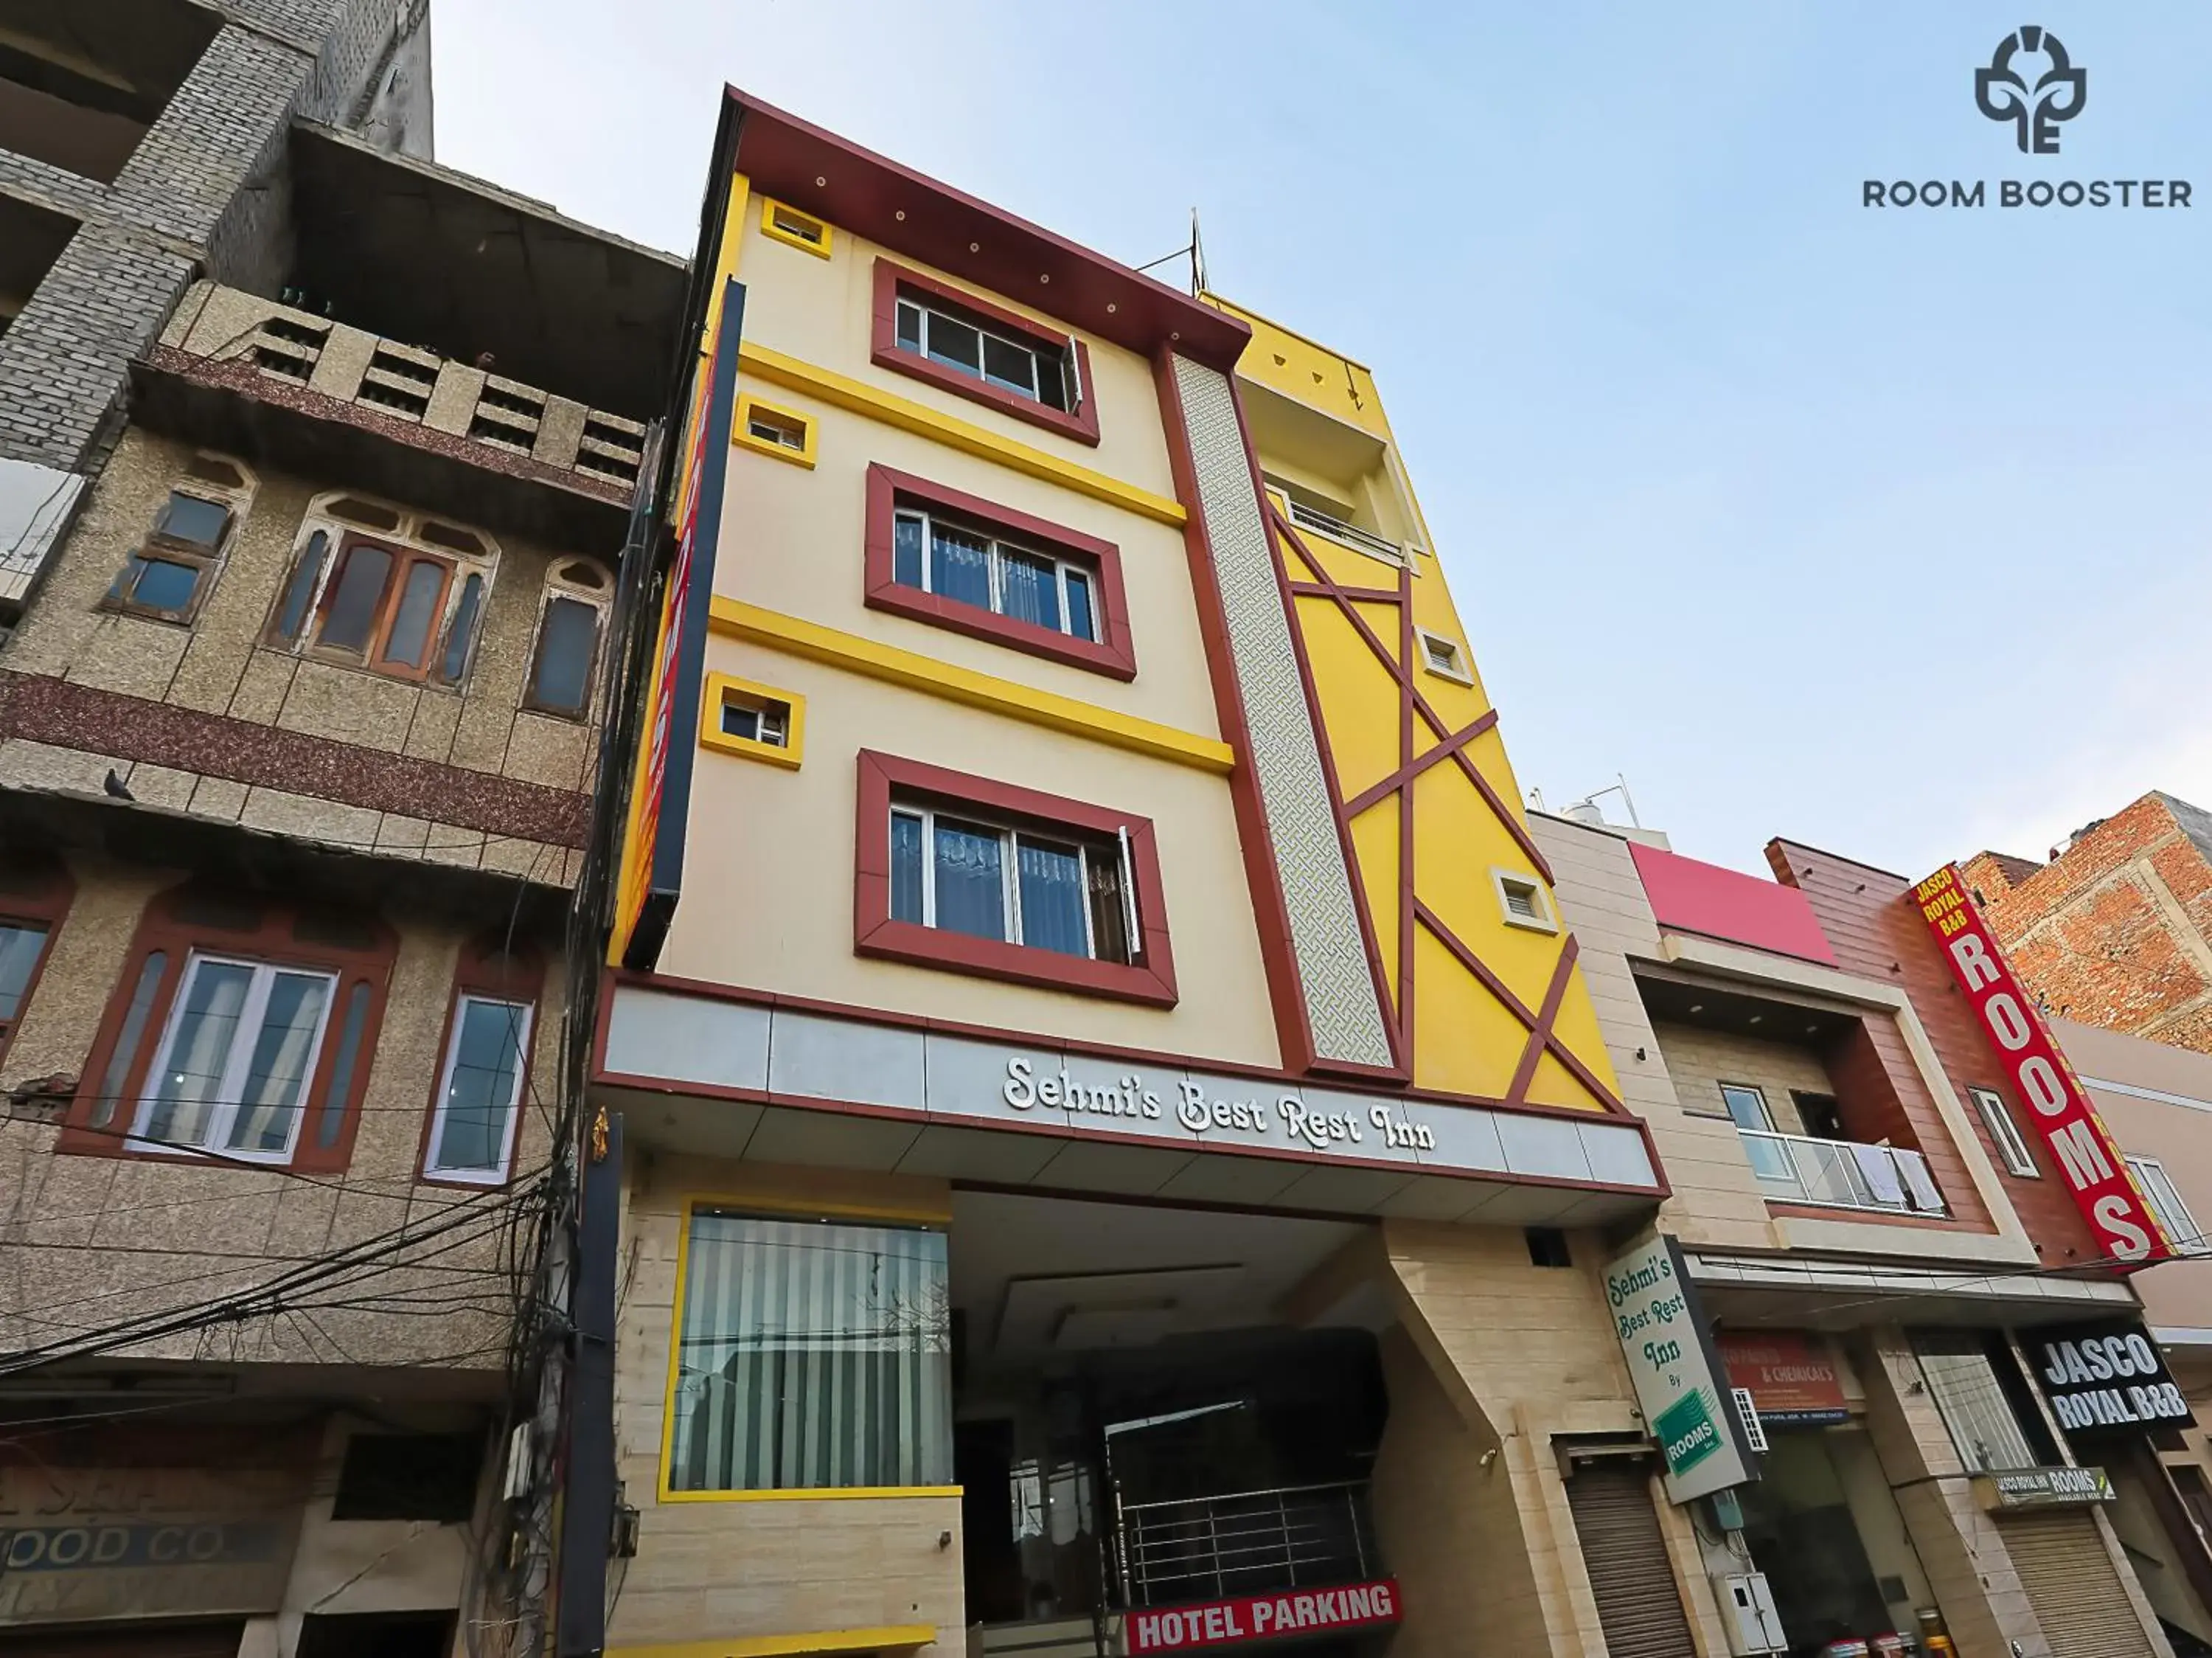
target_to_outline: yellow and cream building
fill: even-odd
[[[584,1202],[611,1248],[611,1451],[624,1510],[605,1642],[626,1655],[1153,1651],[1290,1637],[1313,1651],[1441,1655],[1726,1650],[1686,1514],[1662,1501],[1600,1269],[1666,1195],[1644,1126],[1626,1110],[1455,602],[1365,368],[1230,302],[1183,294],[732,90],[727,96],[694,271],[694,379],[670,448],[657,568],[626,676],[635,717],[617,923],[589,1086],[603,1117]],[[1621,1644],[1621,1585],[1638,1585],[1656,1646]]]

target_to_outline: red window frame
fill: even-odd
[[[1097,411],[1087,343],[1070,333],[1058,333],[1036,321],[880,255],[874,261],[872,357],[874,366],[913,377],[1091,447],[1099,442]],[[896,308],[902,290],[971,316],[994,330],[1060,355],[1073,348],[1080,393],[1075,411],[1063,411],[955,370],[899,346]]]
[[[1126,681],[1137,674],[1119,547],[1115,544],[878,463],[872,463],[867,471],[865,543],[865,601],[868,607],[902,616]],[[895,578],[895,519],[902,506],[944,513],[976,528],[1048,555],[1071,559],[1093,570],[1094,620],[1101,637],[1093,642],[899,583]]]
[[[15,1019],[0,1023],[0,1057],[4,1057],[33,1000],[75,894],[75,881],[66,866],[57,856],[15,855],[0,860],[0,924],[44,927],[45,934],[38,956],[26,981]]]
[[[349,911],[347,919],[363,921],[374,942],[364,948],[298,936],[303,911],[256,894],[234,893],[188,882],[156,896],[145,911],[118,975],[56,1143],[57,1152],[221,1167],[257,1167],[309,1172],[342,1172],[348,1167],[375,1056],[398,942],[395,932],[379,917]],[[195,951],[331,972],[337,979],[325,1036],[305,1102],[302,1119],[289,1160],[234,1160],[218,1154],[133,1147],[129,1141],[150,1067],[158,1051],[188,962]],[[160,978],[111,1110],[102,1111],[101,1090],[148,958],[157,950],[165,954]],[[329,1096],[346,1009],[356,985],[366,984],[370,993],[345,1096],[334,1101]],[[197,904],[229,905],[256,912],[254,925],[233,928],[185,913]],[[336,1131],[324,1145],[323,1125],[333,1112],[338,1115]]]
[[[520,1165],[540,1024],[546,966],[544,956],[533,947],[520,943],[510,948],[501,936],[470,941],[460,951],[441,1030],[417,1149],[416,1179],[422,1184],[477,1192],[512,1185]],[[507,1143],[506,1171],[498,1181],[471,1180],[432,1172],[429,1159],[443,1083],[462,998],[470,995],[527,1004],[531,1010],[530,1027],[524,1041],[515,1105],[516,1119]]]
[[[858,757],[854,947],[859,954],[1037,986],[1160,1007],[1173,1007],[1178,997],[1154,826],[1150,819],[878,752],[862,749]],[[1127,832],[1142,943],[1138,961],[1126,964],[1073,956],[1046,949],[944,930],[891,917],[890,822],[894,795],[1048,832],[1075,832],[1107,840]]]

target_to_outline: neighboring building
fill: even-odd
[[[2154,792],[2075,833],[2041,866],[2027,859],[1984,851],[1962,867],[2021,977],[2049,1013],[2088,1025],[2212,1055],[2212,814],[2162,792]]]
[[[66,0],[9,7],[0,31],[0,622],[14,618],[118,431],[130,364],[160,332],[191,281],[203,275],[273,296],[290,279],[285,133],[295,117],[331,124],[382,149],[427,158],[431,151],[428,0],[231,0],[221,8],[193,0]]]
[[[1681,857],[1642,831],[1539,816],[1535,832],[1558,873],[1560,913],[1575,931],[1626,1100],[1650,1125],[1672,1191],[1658,1224],[1679,1240],[1735,1384],[1747,1390],[1767,1443],[1758,1480],[1735,1492],[1738,1512],[1701,1515],[1698,1541],[1722,1598],[1746,1570],[1765,1574],[1788,1650],[1917,1631],[1923,1612],[1937,1613],[1963,1653],[2151,1654],[2206,1628],[2203,1593],[2191,1575],[2154,1572],[2137,1545],[2143,1515],[2176,1509],[2168,1481],[2127,1443],[2074,1447],[2031,1383],[2023,1350],[2044,1337],[2140,1318],[2134,1296],[2076,1204],[2075,1171],[2052,1151],[1903,878],[1787,840],[1768,845],[1773,882]],[[2186,1526],[2154,1543],[2168,1558],[2203,1545]],[[2076,1463],[2106,1466],[2118,1499],[2107,1506]]]
[[[201,277],[131,359],[125,415],[71,527],[55,543],[0,662],[0,1649],[276,1658],[524,1650],[545,1573],[545,1445],[517,1435],[550,1335],[532,1275],[543,1240],[562,1224],[598,936],[570,913],[590,844],[611,602],[682,309],[684,266],[459,175],[321,125],[282,125],[276,100],[259,180],[282,207],[283,259],[251,284]],[[0,387],[12,372],[43,288],[0,349]]]
[[[1606,1300],[1601,1264],[1663,1195],[1643,1127],[1628,1115],[1452,600],[1366,369],[1244,310],[1180,293],[735,92],[728,96],[695,271],[695,381],[651,627],[632,642],[636,741],[614,978],[592,1082],[609,1150],[586,1171],[580,1335],[621,1297],[611,1380],[579,1387],[572,1478],[620,1478],[619,1560],[578,1488],[562,1577],[563,1650],[592,1650],[605,1570],[611,1652],[1099,1653],[1287,1634],[1315,1651],[1454,1655],[1723,1650],[1688,1515],[1654,1503],[1652,1448]]]

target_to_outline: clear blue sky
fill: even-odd
[[[1522,778],[1557,806],[1626,773],[1644,818],[1689,854],[1763,871],[1764,840],[1783,833],[1912,874],[1986,845],[2028,853],[2156,786],[2212,806],[2212,8],[2188,0],[2033,9],[1980,0],[1578,5],[1270,3],[848,3],[823,0],[434,0],[440,157],[646,242],[688,250],[723,80],[1133,264],[1177,248],[1197,204],[1215,288],[1367,362],[1378,375]],[[2022,21],[2048,26],[2088,73],[2088,102],[2055,157],[2027,157],[1973,107],[1973,70]],[[1862,179],[2191,179],[2197,204],[2187,210],[1863,209]]]

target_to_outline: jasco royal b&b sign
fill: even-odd
[[[1381,1580],[1324,1589],[1240,1598],[1160,1609],[1134,1609],[1125,1614],[1128,1650],[1133,1654],[1201,1649],[1290,1637],[1380,1627],[1398,1623],[1401,1615],[1397,1585],[1394,1580]]]
[[[2139,1323],[2122,1322],[2045,1329],[2023,1337],[2039,1385],[2068,1436],[2118,1434],[2144,1435],[2164,1424],[2191,1424],[2192,1412],[2155,1344]]]
[[[1756,1477],[1735,1412],[1728,1404],[1723,1370],[1674,1239],[1662,1235],[1615,1257],[1605,1269],[1607,1300],[1647,1427],[1662,1454],[1668,1498],[1677,1504],[1752,1480]]]
[[[1955,865],[1947,865],[1914,888],[1913,897],[2017,1094],[2032,1108],[2035,1125],[2070,1195],[2107,1258],[2138,1266],[2170,1258],[2172,1252],[2117,1147],[2039,1014],[2006,963]]]

